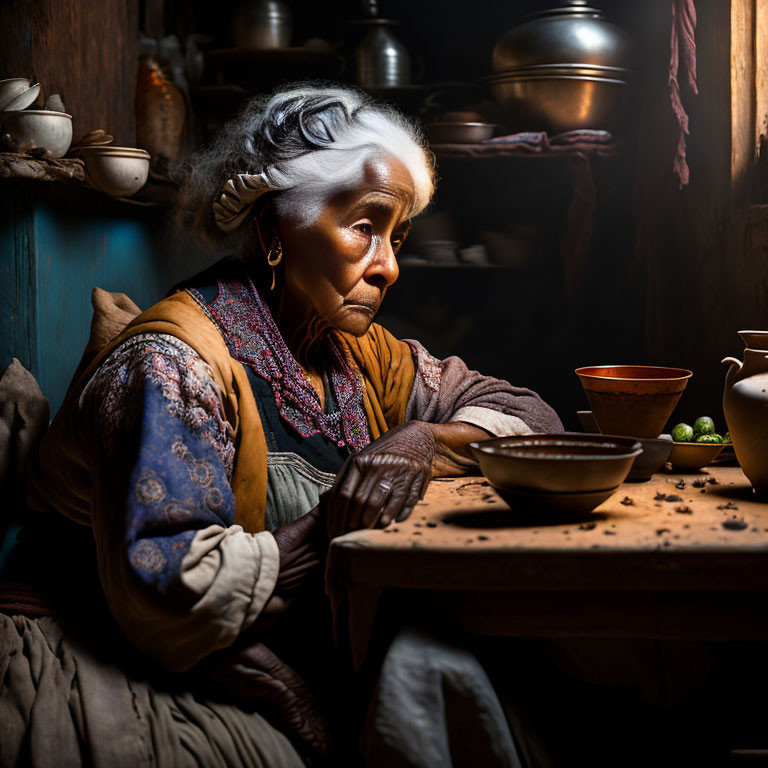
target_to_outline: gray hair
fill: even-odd
[[[435,186],[434,160],[417,125],[393,108],[375,101],[362,91],[347,86],[300,83],[279,89],[267,98],[256,97],[248,102],[237,116],[227,124],[211,145],[189,158],[178,170],[181,183],[177,201],[177,224],[192,228],[210,245],[220,244],[224,236],[215,225],[212,208],[227,181],[241,174],[262,174],[270,191],[280,192],[274,200],[279,214],[301,225],[312,224],[333,194],[360,183],[366,162],[375,155],[390,155],[401,161],[411,173],[415,195],[409,216],[414,216],[427,207]]]

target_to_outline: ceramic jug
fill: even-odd
[[[168,77],[160,59],[142,57],[139,62],[136,98],[136,116],[137,146],[146,150],[153,156],[166,158],[174,163],[179,162],[181,155],[181,144],[186,114],[184,98],[179,88]]]
[[[726,378],[723,400],[723,408],[726,421],[733,443],[734,451],[743,471],[758,494],[768,497],[768,350],[745,348],[743,363],[736,358],[728,357],[721,361],[730,365]]]

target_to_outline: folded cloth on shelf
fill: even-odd
[[[549,139],[549,144],[554,146],[561,145],[586,144],[609,144],[614,140],[612,135],[609,131],[594,129],[579,129],[562,133],[554,136]]]
[[[604,156],[613,154],[613,136],[609,131],[593,129],[581,129],[562,133],[551,137],[545,132],[522,132],[491,138],[475,144],[442,144],[434,146],[440,156],[463,157],[484,157],[514,155],[529,156],[568,154],[579,152]]]
[[[483,141],[482,144],[491,145],[502,145],[515,146],[535,152],[539,152],[546,148],[548,144],[548,137],[546,132],[522,132],[513,134],[496,137]]]

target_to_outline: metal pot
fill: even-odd
[[[498,76],[486,79],[488,86],[495,99],[503,109],[509,128],[516,130],[546,130],[553,134],[580,129],[609,129],[624,99],[625,81],[607,77],[580,75],[539,75],[528,76]]]
[[[292,33],[292,20],[290,7],[281,0],[244,0],[238,6],[231,28],[231,34],[235,47],[259,50],[289,47]]]
[[[629,67],[631,44],[628,35],[619,27],[606,21],[601,11],[587,6],[587,0],[568,0],[563,7],[547,10],[534,15],[529,22],[507,31],[496,44],[493,54],[493,70],[498,73],[516,68],[550,64],[597,65],[625,69]]]
[[[390,29],[396,22],[377,18],[363,22],[370,27],[365,36],[357,46],[354,55],[355,80],[363,88],[389,88],[407,85],[411,82],[411,59],[408,50],[395,36]]]

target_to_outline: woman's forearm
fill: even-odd
[[[472,457],[468,446],[471,442],[489,439],[492,435],[480,428],[463,422],[450,422],[439,424],[428,424],[435,437],[435,453],[432,464],[432,477],[447,477],[466,475],[477,467],[477,463]]]

